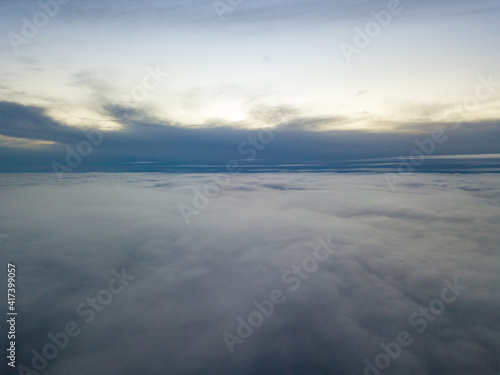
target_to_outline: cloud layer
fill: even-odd
[[[83,147],[81,163],[71,170],[76,172],[101,171],[125,172],[130,171],[192,171],[221,170],[230,160],[237,160],[245,170],[263,171],[267,168],[286,170],[397,171],[401,162],[398,157],[408,158],[415,150],[429,158],[415,167],[420,171],[500,171],[499,158],[486,155],[482,158],[468,159],[436,159],[436,155],[460,155],[464,158],[472,154],[500,154],[500,134],[497,121],[470,123],[463,123],[458,129],[446,122],[434,129],[429,125],[409,124],[407,131],[379,132],[353,131],[320,131],[314,127],[326,119],[316,118],[297,118],[286,112],[286,108],[262,110],[258,115],[274,121],[279,127],[264,131],[234,128],[222,123],[205,126],[182,127],[150,116],[130,108],[107,105],[105,109],[122,124],[122,128],[112,131],[102,131],[102,142],[95,142],[89,154]],[[81,142],[88,142],[88,138],[81,129],[69,126],[52,119],[43,108],[16,104],[9,102],[0,102],[0,135],[10,138],[0,144],[0,172],[53,171],[53,162],[71,166],[67,161],[70,153],[76,153]],[[433,137],[433,131],[442,131],[441,142],[426,150],[417,145]],[[41,146],[20,147],[12,139],[51,143]]]
[[[192,204],[193,188],[201,189],[213,180],[210,175],[152,174],[102,174],[70,175],[60,183],[52,174],[3,175],[0,187],[0,229],[8,235],[1,243],[2,260],[16,264],[18,288],[18,363],[32,368],[32,348],[40,352],[49,341],[48,334],[63,331],[66,323],[74,320],[82,331],[49,363],[44,373],[163,374],[363,374],[366,359],[372,362],[382,352],[381,343],[392,343],[401,332],[408,331],[414,340],[382,374],[494,374],[500,372],[500,298],[499,267],[500,181],[496,175],[416,175],[407,177],[394,193],[389,192],[383,175],[343,174],[256,174],[236,176],[187,226],[178,210],[179,203]],[[238,316],[246,320],[256,308],[253,302],[267,300],[274,289],[281,289],[286,299],[243,343],[235,345],[232,355],[223,339],[224,331],[237,336]],[[78,305],[99,294],[122,267],[136,278],[88,323],[75,311]],[[420,332],[408,321],[412,313],[440,298],[446,279],[453,283],[455,278],[467,288]],[[281,277],[313,255],[319,238],[330,236],[334,251],[294,290]],[[5,288],[4,270],[0,285]]]

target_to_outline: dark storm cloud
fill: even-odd
[[[0,108],[1,134],[6,136],[36,140],[48,140],[58,142],[68,142],[75,138],[78,133],[75,129],[57,122],[46,115],[43,108],[28,106],[10,102],[0,102]]]
[[[408,127],[409,131],[386,132],[382,133],[355,131],[319,131],[313,130],[318,124],[333,123],[344,120],[336,118],[326,119],[282,117],[283,121],[280,128],[265,136],[267,144],[260,141],[258,130],[238,129],[222,124],[218,125],[183,127],[155,118],[151,118],[140,111],[109,104],[104,110],[124,126],[119,130],[103,132],[103,140],[79,166],[77,171],[158,171],[181,167],[195,170],[199,167],[219,169],[232,160],[240,160],[243,167],[268,166],[281,169],[300,170],[313,168],[326,169],[361,170],[365,168],[396,168],[399,162],[395,158],[400,156],[407,157],[417,148],[415,141],[431,137],[432,131],[430,124],[422,124],[420,128],[414,124]],[[0,171],[52,171],[52,161],[65,162],[68,146],[74,150],[79,143],[88,139],[80,129],[63,124],[49,117],[42,108],[7,102],[0,102],[0,135],[31,140],[52,141],[56,144],[34,148],[17,148],[4,141],[0,148],[1,158]],[[436,146],[433,155],[495,154],[500,152],[500,129],[497,122],[465,123],[456,130],[443,123],[446,141]],[[498,163],[485,156],[484,160],[452,160],[428,159],[419,169],[437,170],[482,167],[496,168]],[[248,137],[257,137],[258,145],[252,145]],[[262,116],[270,116],[268,112],[263,112]]]
[[[411,175],[395,193],[388,192],[382,175],[288,174],[262,174],[242,175],[189,225],[185,225],[177,209],[178,202],[191,200],[193,186],[201,186],[208,180],[205,175],[125,174],[86,174],[58,183],[46,173],[2,176],[0,228],[9,235],[1,244],[2,259],[15,263],[18,270],[18,363],[31,367],[32,349],[39,351],[49,342],[48,333],[62,331],[67,321],[76,321],[82,330],[49,364],[43,374],[182,374],[248,374],[347,375],[363,373],[365,358],[372,362],[382,350],[380,344],[392,342],[401,331],[409,331],[414,341],[381,374],[494,374],[500,371],[499,287],[497,270],[500,265],[498,236],[500,184],[497,175]],[[280,287],[287,298],[231,355],[222,338],[224,332],[236,334],[238,316],[246,320],[255,307],[251,301],[269,299],[270,291]],[[88,323],[75,310],[76,306],[108,286],[112,270],[124,268],[136,278]],[[284,272],[313,254],[317,238],[331,236],[334,252],[294,291],[281,279]],[[409,321],[409,315],[440,297],[446,279],[453,282],[456,276],[459,284],[468,287],[440,314],[434,314],[421,334]],[[0,286],[5,287],[4,270]]]

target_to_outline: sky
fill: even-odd
[[[16,321],[2,320],[0,373],[21,375],[86,374],[259,375],[500,375],[500,281],[499,276],[500,174],[500,4],[499,0],[41,0],[0,0],[0,281],[2,313],[11,276],[15,270]]]
[[[498,43],[500,3],[489,0],[447,2],[424,0],[363,1],[291,0],[193,1],[24,1],[3,0],[0,5],[0,172],[53,171],[55,161],[75,171],[136,171],[139,162],[143,171],[209,165],[221,166],[233,159],[245,159],[238,150],[239,144],[260,129],[283,129],[253,163],[280,166],[288,164],[328,165],[329,169],[357,170],[351,165],[337,165],[345,160],[364,160],[362,168],[373,168],[374,159],[391,159],[390,169],[398,169],[397,157],[411,155],[417,139],[431,136],[433,129],[447,129],[447,141],[427,156],[499,154],[498,137],[500,79]],[[64,163],[69,147],[75,150],[86,129],[96,129],[103,133],[103,141],[75,169]],[[489,171],[500,170],[494,158],[488,162]],[[438,171],[455,170],[446,163],[439,164]],[[474,168],[484,171],[485,165],[475,163]],[[421,168],[435,170],[427,161]],[[470,161],[459,167],[468,171]]]
[[[0,181],[1,261],[16,264],[17,280],[16,371],[7,366],[4,354],[0,359],[5,374],[34,374],[26,369],[48,375],[66,373],[77,375],[210,374],[375,375],[375,370],[365,370],[367,361],[385,367],[383,346],[395,342],[401,333],[406,346],[399,351],[391,344],[394,359],[379,373],[386,375],[498,374],[500,370],[500,297],[498,240],[500,185],[497,175],[413,174],[390,193],[382,174],[277,173],[245,174],[234,180],[186,223],[178,208],[180,203],[191,205],[194,187],[202,191],[214,181],[207,174],[107,173],[76,174],[60,183],[47,173],[6,174]],[[35,355],[52,343],[50,334],[58,335],[61,348],[56,355],[49,350],[45,362]],[[240,329],[244,339],[226,342],[225,337],[240,337],[238,326],[251,318],[254,326],[250,332]],[[0,288],[6,290],[6,266],[0,270]],[[269,303],[275,290],[283,292],[271,310]],[[72,335],[66,342],[61,334],[69,322]],[[267,311],[260,322],[255,301]]]

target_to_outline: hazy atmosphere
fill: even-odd
[[[500,375],[500,100],[499,0],[357,0],[109,0],[0,0],[0,281],[2,314],[0,373],[27,375],[239,374],[244,375]]]

